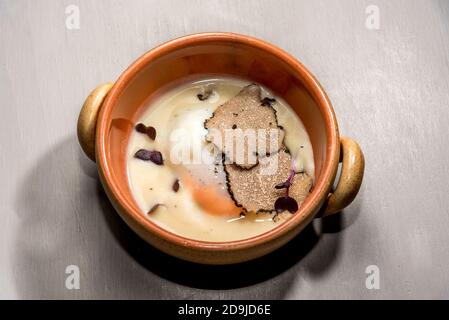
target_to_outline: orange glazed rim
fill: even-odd
[[[311,220],[327,198],[336,173],[339,160],[340,145],[337,121],[331,103],[324,90],[315,77],[295,58],[283,50],[264,41],[249,36],[232,33],[212,32],[214,33],[200,33],[184,36],[164,43],[145,53],[130,65],[120,76],[106,97],[98,117],[96,133],[96,157],[100,175],[109,195],[126,217],[136,222],[148,232],[152,233],[165,240],[174,244],[200,250],[218,251],[237,250],[255,246],[265,243],[284,235],[307,220]],[[163,228],[148,219],[132,205],[132,195],[128,192],[115,181],[108,158],[108,138],[107,133],[111,120],[111,113],[119,97],[128,84],[142,69],[153,61],[167,54],[194,45],[212,43],[241,44],[261,50],[281,60],[288,65],[301,80],[319,107],[325,121],[327,146],[326,157],[320,175],[315,182],[314,188],[293,217],[271,230],[250,238],[240,240],[223,242],[211,242],[191,239],[178,235]]]

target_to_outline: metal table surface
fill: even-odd
[[[449,0],[337,1],[199,1],[174,1],[0,0],[0,177],[0,298],[61,298],[246,299],[449,298],[449,153],[446,135],[449,131]],[[367,164],[363,186],[355,202],[341,214],[323,221],[317,220],[288,245],[264,258],[240,265],[223,267],[202,266],[176,260],[152,248],[132,233],[113,210],[99,183],[95,166],[81,152],[76,139],[76,123],[81,104],[90,90],[100,83],[114,80],[136,58],[152,47],[179,36],[202,31],[231,31],[255,36],[275,44],[297,57],[315,74],[327,91],[334,105],[342,134],[356,138],[364,150]],[[65,286],[67,265],[77,265],[80,271],[80,289],[70,291]],[[367,289],[367,267],[371,265],[378,266],[379,289]],[[79,8],[79,29],[73,29],[73,8]]]

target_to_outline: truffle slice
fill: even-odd
[[[285,189],[276,189],[275,186],[287,180],[291,171],[292,163],[292,157],[284,148],[277,153],[265,158],[259,165],[248,170],[243,169],[234,164],[226,164],[225,168],[227,176],[228,186],[228,190],[233,198],[237,205],[242,207],[248,211],[255,212],[272,212],[275,210],[274,205],[278,198],[285,195]],[[289,190],[289,196],[296,200],[299,207],[307,196],[312,186],[312,179],[306,173],[296,173]]]
[[[234,97],[216,109],[211,118],[207,119],[204,124],[205,128],[208,129],[206,140],[215,144],[225,156],[228,163],[232,163],[244,169],[249,169],[257,165],[260,159],[278,151],[282,148],[284,136],[284,132],[282,128],[278,126],[275,109],[269,104],[263,104],[261,100],[261,87],[255,84],[252,84],[245,87]]]

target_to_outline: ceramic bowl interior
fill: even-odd
[[[200,77],[217,75],[244,78],[261,84],[272,90],[274,94],[286,100],[302,120],[310,137],[313,148],[315,165],[315,185],[311,194],[303,204],[297,217],[291,219],[279,227],[272,230],[274,232],[285,225],[299,223],[295,220],[306,218],[301,214],[301,210],[310,210],[313,201],[317,202],[327,196],[328,188],[333,179],[333,170],[330,157],[335,157],[331,153],[337,142],[338,130],[330,103],[318,83],[302,65],[285,52],[262,41],[246,37],[213,35],[194,36],[172,41],[146,53],[127,69],[118,80],[106,100],[99,118],[97,134],[97,159],[101,157],[100,161],[106,176],[106,181],[115,197],[127,211],[137,219],[139,215],[143,216],[132,196],[128,183],[125,158],[128,140],[131,130],[146,101],[155,96],[160,88],[171,85],[189,77]],[[146,227],[163,232],[153,223],[145,218]]]

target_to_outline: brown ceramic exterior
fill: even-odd
[[[101,180],[108,196],[118,213],[133,230],[149,243],[167,253],[189,261],[210,264],[227,264],[241,262],[262,256],[280,247],[300,232],[319,212],[325,202],[329,201],[329,210],[322,209],[321,212],[332,213],[346,205],[354,198],[360,186],[363,173],[363,156],[357,144],[353,145],[350,139],[346,147],[342,143],[343,153],[347,153],[347,171],[356,172],[346,180],[340,178],[341,189],[348,185],[353,189],[349,194],[343,190],[339,196],[344,200],[334,201],[329,198],[329,193],[335,178],[340,155],[340,140],[337,123],[331,103],[319,83],[304,66],[286,52],[263,41],[246,36],[229,33],[204,33],[183,37],[166,43],[148,52],[134,62],[117,80],[106,97],[100,109],[96,126],[95,155]],[[272,90],[275,94],[284,98],[301,118],[310,136],[313,148],[316,171],[316,182],[313,190],[300,209],[291,219],[270,231],[248,239],[229,242],[207,242],[188,239],[165,230],[149,220],[141,213],[130,192],[126,172],[125,156],[129,135],[146,99],[162,86],[172,84],[182,78],[212,74],[234,76],[251,80],[263,84]],[[356,171],[351,170],[351,166],[359,166]]]

